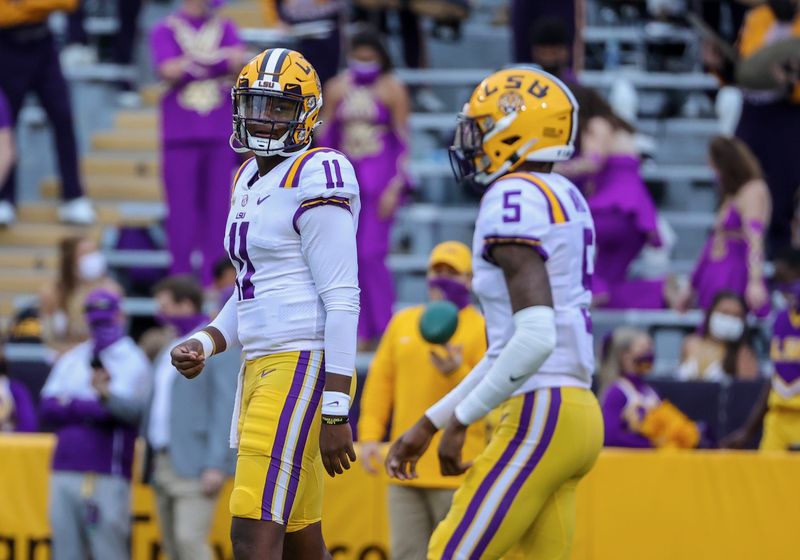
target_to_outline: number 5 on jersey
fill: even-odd
[[[249,228],[249,222],[233,222],[230,227],[227,238],[227,249],[229,257],[236,267],[237,271],[236,285],[239,301],[255,298],[255,289],[252,281],[252,277],[255,272],[255,268],[248,255],[247,246],[247,235]]]

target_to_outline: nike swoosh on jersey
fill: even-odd
[[[268,194],[262,198],[258,198],[257,201],[257,205],[259,205],[272,195]]]
[[[275,368],[274,368],[262,372],[260,375],[262,378],[266,376],[266,375],[275,371]]]
[[[528,376],[524,375],[522,375],[517,377],[509,376],[509,380],[513,383],[515,383],[523,379]]]
[[[334,402],[326,403],[322,406],[339,406],[339,401],[332,401]]]

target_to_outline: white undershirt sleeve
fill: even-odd
[[[354,374],[357,336],[357,327],[360,308],[359,300],[358,271],[354,217],[345,209],[339,206],[319,206],[303,213],[296,221],[300,233],[302,252],[307,262],[326,311],[324,339],[325,363],[326,372],[350,376]]]
[[[471,372],[453,389],[427,410],[425,414],[438,430],[444,428],[450,418],[458,405],[480,382],[489,370],[491,366],[491,362],[487,356],[484,356],[473,368]]]
[[[222,334],[226,342],[226,349],[239,344],[238,331],[238,320],[237,303],[238,297],[236,291],[233,293],[215,318],[209,323],[208,327],[214,327]],[[191,338],[197,338],[203,342],[195,333]]]
[[[468,425],[480,419],[507,399],[533,375],[537,372],[556,347],[556,337],[555,314],[553,308],[544,306],[532,306],[514,313],[515,332],[504,347],[486,375],[456,407],[454,413],[459,422]]]

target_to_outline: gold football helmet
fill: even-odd
[[[310,145],[314,128],[318,125],[318,118],[322,103],[321,84],[316,70],[299,52],[282,48],[266,49],[248,62],[242,70],[232,91],[233,105],[233,133],[230,145],[238,152],[252,151],[261,156],[286,155],[307,149]]]
[[[496,72],[482,81],[475,90],[459,116],[453,145],[450,149],[451,163],[457,179],[462,182],[472,182],[485,187],[502,175],[511,172],[525,161],[555,162],[569,159],[574,154],[574,143],[577,130],[578,104],[568,87],[556,77],[544,71],[528,67],[515,67]]]

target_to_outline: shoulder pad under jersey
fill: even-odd
[[[335,150],[327,148],[316,148],[309,151],[300,156],[294,161],[284,177],[282,183],[282,187],[295,189],[298,202],[306,201],[318,198],[327,198],[336,197],[350,200],[359,197],[359,188],[353,167],[345,155]]]

